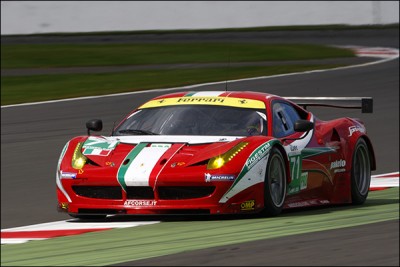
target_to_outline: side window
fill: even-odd
[[[295,109],[295,108],[290,105],[286,103],[280,102],[275,102],[273,105],[273,135],[278,138],[282,137],[287,136],[294,133],[294,124],[298,119],[299,121],[300,117],[298,113]]]

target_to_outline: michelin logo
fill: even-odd
[[[74,179],[76,178],[77,174],[77,173],[62,172],[61,170],[61,178]]]
[[[205,173],[205,180],[206,182],[217,181],[231,181],[235,179],[235,175],[217,174],[213,175],[209,173]]]

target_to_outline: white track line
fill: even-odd
[[[76,219],[70,219],[72,220],[56,221],[57,222],[42,223],[33,225],[3,229],[2,228],[1,232],[30,231],[39,230],[60,230],[83,229],[92,229],[113,228],[122,228],[131,227],[150,224],[159,223],[159,221],[143,221],[137,222],[139,221],[127,222],[83,222]]]
[[[399,187],[399,172],[394,172],[392,173],[383,174],[379,175],[375,175],[371,176],[371,181],[370,188],[380,188],[395,187]],[[389,177],[386,176],[391,176]]]
[[[51,231],[78,230],[92,230],[96,229],[103,230],[108,230],[116,228],[124,228],[133,227],[158,223],[161,221],[143,221],[139,222],[135,221],[131,222],[81,222],[75,218],[70,220],[51,222],[19,227],[10,228],[1,230],[1,233],[13,233],[20,234],[26,237],[21,237],[1,238],[1,244],[19,244],[35,240],[43,240],[48,239],[54,237],[43,237],[45,238],[32,237],[32,232],[38,233],[42,231]],[[72,234],[70,233],[68,234],[59,234],[65,236]]]

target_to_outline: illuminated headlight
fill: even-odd
[[[72,159],[72,163],[71,163],[73,168],[78,170],[83,168],[83,167],[86,163],[87,159],[88,158],[81,153],[81,149],[83,145],[83,144],[81,141],[76,147],[73,154]]]
[[[242,149],[243,149],[249,144],[246,142],[242,142],[237,145],[225,153],[221,155],[219,155],[210,159],[207,166],[207,169],[216,169],[220,168],[235,157]]]

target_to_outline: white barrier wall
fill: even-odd
[[[1,1],[1,34],[24,34],[58,32],[124,31],[164,29],[202,29],[294,25],[345,24],[354,25],[399,23],[399,1]]]

